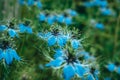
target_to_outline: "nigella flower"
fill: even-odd
[[[8,65],[11,64],[14,58],[19,61],[20,61],[20,57],[18,56],[16,51],[10,47],[9,42],[7,41],[3,41],[1,45],[0,43],[1,47],[0,45],[0,60],[4,59],[7,65],[8,63]]]
[[[62,15],[58,15],[57,17],[57,21],[60,23],[63,23],[65,17],[63,16],[65,15],[60,14]]]
[[[24,5],[24,1],[26,0],[18,0],[18,1],[20,5]]]
[[[89,72],[91,73],[87,75],[87,80],[99,80],[98,77],[99,71],[93,68],[91,68]]]
[[[0,25],[0,32],[4,31],[8,28],[7,27],[6,25]]]
[[[35,5],[39,8],[40,8],[42,7],[42,3],[38,0],[28,0],[27,4],[29,5],[27,6],[31,6]]]
[[[110,77],[106,77],[106,78],[103,79],[105,80],[111,80],[111,78]]]
[[[71,44],[74,49],[79,49],[77,48],[82,47],[82,44],[78,41],[80,40],[74,39],[72,39],[71,42]]]
[[[104,29],[104,25],[101,23],[99,22],[95,24],[95,27],[99,29]]]
[[[23,23],[19,24],[20,33],[21,32],[22,33],[26,32],[31,34],[32,32],[32,28],[29,26],[30,22],[28,21],[26,21],[25,24],[21,24]]]
[[[107,69],[111,72],[113,72],[114,71],[116,67],[114,63],[110,63],[107,65]]]
[[[14,31],[14,25],[11,21],[10,24],[8,26],[4,25],[1,25],[0,27],[0,31],[4,31],[7,30],[9,35],[11,36],[9,37],[15,38],[13,37],[18,37],[18,35],[16,31],[15,29]]]
[[[27,4],[29,5],[27,6],[33,6],[34,4],[34,0],[28,0]]]
[[[68,10],[68,14],[70,14],[72,16],[76,16],[77,14],[78,13],[74,10],[70,10],[72,9]]]
[[[107,7],[108,3],[106,0],[94,0],[93,2],[95,6],[106,7]]]
[[[72,24],[72,18],[67,16],[67,17],[64,18],[64,23],[68,25]]]
[[[117,73],[120,74],[120,66],[118,66],[117,69]]]
[[[89,2],[85,2],[82,4],[86,7],[93,7],[94,5],[95,4],[91,1]]]
[[[95,59],[93,55],[92,57],[88,52],[84,51],[80,51],[82,52],[79,52],[79,56],[83,56],[85,60],[94,60]]]
[[[112,15],[112,13],[111,9],[104,7],[102,8],[100,8],[101,14],[107,16]]]
[[[45,21],[46,17],[47,16],[43,13],[42,13],[40,14],[39,15],[39,21]]]
[[[67,37],[57,29],[55,29],[51,32],[50,33],[48,39],[48,45],[51,46],[56,44],[54,43],[58,43],[59,46],[64,46],[65,45],[67,41]]]
[[[36,5],[38,8],[42,8],[42,3],[38,0],[34,0],[36,1]]]
[[[55,22],[56,18],[56,16],[54,15],[48,15],[47,18],[47,23],[51,25]]]
[[[64,51],[60,49],[59,48],[56,52],[56,54],[54,56],[55,59],[54,59],[47,64],[46,65],[47,67],[51,67],[58,68],[62,67],[63,72],[63,76],[65,80],[72,80],[70,79],[76,75],[76,74],[80,77],[82,78],[84,75],[85,73],[86,75],[86,66],[85,68],[86,65],[81,64],[77,57],[77,55],[73,56],[70,52],[69,54],[69,51]]]

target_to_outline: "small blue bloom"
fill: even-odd
[[[105,80],[111,80],[111,78],[110,77],[106,77],[106,78],[103,79]]]
[[[120,66],[118,67],[117,68],[117,73],[120,74]]]
[[[93,7],[94,5],[94,3],[92,2],[85,2],[83,5],[86,7]]]
[[[113,72],[114,71],[116,66],[114,65],[116,64],[111,63],[107,65],[107,69],[111,72]]]
[[[24,0],[18,0],[18,1],[20,5],[24,5]]]
[[[65,17],[62,15],[58,15],[57,20],[59,23],[63,23]]]
[[[68,25],[72,24],[72,20],[71,17],[65,17],[64,19],[64,23]]]
[[[34,4],[34,0],[28,0],[27,4],[29,5],[27,6],[33,6]]]
[[[3,59],[5,59],[6,64],[8,64],[8,65],[12,63],[13,59],[14,58],[19,61],[20,61],[21,58],[17,55],[17,53],[14,49],[10,48],[3,50],[1,48],[0,53],[1,51],[0,56],[0,60]]]
[[[75,75],[75,71],[73,66],[71,65],[67,65],[63,68],[63,72],[64,78],[66,80],[71,80],[71,78]]]
[[[54,58],[56,58],[60,57],[64,54],[62,50],[60,49],[55,50],[56,54],[55,52]]]
[[[55,21],[56,19],[57,18],[53,15],[49,15],[47,18],[47,20],[48,24],[52,25]]]
[[[52,34],[48,36],[48,45],[51,46],[52,46],[57,43],[58,45],[62,47],[63,46],[65,45],[67,41],[67,37],[63,34],[59,32],[54,31],[51,33]]]
[[[73,47],[75,49],[77,49],[82,46],[80,42],[78,40],[74,39],[71,41],[72,48]]]
[[[84,57],[85,60],[94,60],[95,59],[93,55],[92,57],[88,52],[84,51],[81,51],[79,54],[79,55]]]
[[[39,20],[41,21],[45,21],[46,17],[44,13],[41,13],[39,16]]]
[[[113,14],[112,13],[111,9],[107,8],[101,8],[100,10],[102,15],[108,16]]]
[[[8,27],[4,25],[0,25],[0,31],[5,31],[7,28]]]
[[[8,34],[9,32],[10,37],[14,38],[15,36],[18,37],[18,36],[17,32],[13,29],[8,29]]]
[[[29,26],[27,26],[23,24],[19,24],[20,32],[22,33],[26,32],[31,34],[32,32],[32,28]]]
[[[90,74],[87,76],[87,80],[95,80],[92,74]]]
[[[46,33],[39,32],[38,35],[38,37],[43,38],[41,39],[47,40],[48,38],[49,36],[50,38],[51,34],[50,32]]]
[[[96,22],[95,27],[99,29],[104,29],[104,25],[101,23],[97,23]]]
[[[99,80],[98,77],[99,71],[93,68],[87,70],[91,73],[87,75],[87,80]]]
[[[64,61],[64,59],[60,57],[59,58],[55,58],[57,59],[51,61],[50,63],[46,64],[47,67],[51,66],[52,67],[57,67],[61,66],[61,65]]]
[[[74,10],[68,10],[68,13],[72,16],[76,16],[77,14],[78,13]]]
[[[38,8],[42,8],[42,3],[39,1],[37,1],[36,5]]]
[[[76,73],[79,77],[83,77],[86,72],[87,72],[86,67],[84,67],[84,65],[80,63],[78,59],[77,58],[77,54],[76,56],[72,56],[69,52],[68,54],[68,51],[64,51],[60,49],[58,49],[57,51],[56,49],[56,54],[54,56],[55,59],[51,61],[47,64],[45,65],[48,67],[52,67],[57,68],[62,67],[63,71],[63,76],[65,80],[70,80]]]

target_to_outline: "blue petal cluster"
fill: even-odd
[[[8,34],[11,36],[9,37],[15,38],[13,37],[18,37],[18,34],[16,30],[12,28],[5,25],[0,25],[0,32],[8,31]]]
[[[28,25],[23,24],[19,24],[19,28],[21,33],[25,33],[24,32],[31,34],[32,32],[32,28]]]
[[[12,49],[5,40],[1,45],[0,43],[0,60],[5,59],[3,60],[7,63],[5,64],[9,64],[8,65],[12,63],[13,59],[15,59],[19,61],[22,59],[17,55],[17,54],[16,50]]]
[[[60,49],[57,49],[55,55],[54,54],[54,59],[47,64],[45,65],[48,67],[61,68],[62,66],[63,75],[64,79],[67,80],[71,80],[71,78],[72,78],[76,75],[80,77],[80,78],[84,78],[85,73],[86,74],[89,74],[87,78],[89,79],[87,80],[94,80],[94,79],[98,80],[97,74],[98,76],[98,71],[97,70],[93,71],[93,74],[91,71],[88,65],[83,64],[79,61],[77,52],[75,56],[74,56],[69,53],[69,50],[68,52]]]
[[[56,22],[61,23],[67,24],[68,25],[72,24],[72,17],[77,16],[77,12],[74,10],[70,10],[72,9],[68,10],[67,10],[66,14],[67,12],[67,16],[64,14],[59,14],[55,15],[51,14],[47,15],[44,13],[40,13],[38,17],[39,19],[39,21],[44,21],[51,25]]]
[[[118,66],[117,67],[114,63],[110,63],[107,65],[107,69],[111,72],[112,72],[116,71],[119,75],[120,73],[120,65]]]
[[[40,0],[26,0],[28,1],[24,0],[20,0],[18,1],[20,5],[23,5],[28,4],[26,5],[31,6],[35,5],[39,8],[42,8],[42,2],[41,4]]]

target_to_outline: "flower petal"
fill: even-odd
[[[3,31],[7,29],[8,28],[4,25],[0,25],[0,31]]]
[[[13,37],[18,36],[15,30],[13,29],[9,29],[8,34],[9,32],[10,37]]]
[[[73,66],[71,65],[66,65],[63,69],[63,75],[65,79],[66,80],[71,80],[71,78],[75,75],[75,71]]]
[[[26,32],[30,34],[32,33],[32,28],[28,26],[26,26]]]
[[[48,45],[51,46],[55,44],[56,42],[56,37],[54,36],[52,36],[48,38]]]
[[[81,77],[84,77],[82,76],[86,73],[86,69],[85,68],[80,65],[82,64],[75,64],[76,69],[76,73]]]
[[[52,66],[53,67],[58,67],[64,62],[63,58],[58,58],[54,60],[47,64],[45,65],[48,67]]]

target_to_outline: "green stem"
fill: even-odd
[[[116,53],[117,47],[117,46],[118,42],[117,44],[118,36],[119,29],[120,25],[119,27],[120,21],[120,13],[117,20],[117,23],[114,36],[114,46],[113,53]]]

